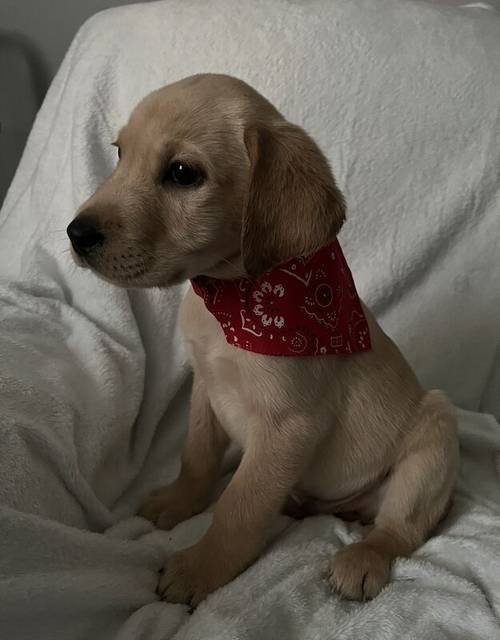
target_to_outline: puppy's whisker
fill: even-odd
[[[50,228],[48,229],[50,233],[58,233],[65,234],[67,233],[66,228]]]
[[[227,258],[223,257],[224,258],[221,258],[220,262],[223,262],[229,265],[236,273],[239,271],[239,267]]]

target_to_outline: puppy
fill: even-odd
[[[166,564],[158,589],[166,600],[195,605],[248,567],[264,548],[272,521],[282,509],[297,516],[327,512],[374,523],[363,541],[346,546],[329,561],[330,585],[344,598],[363,600],[375,597],[389,580],[392,560],[412,553],[426,539],[448,508],[457,474],[458,450],[454,409],[441,392],[423,390],[408,364],[358,297],[336,237],[345,219],[345,204],[323,154],[302,129],[287,122],[269,102],[242,81],[224,75],[201,75],[188,78],[149,94],[136,108],[117,139],[119,161],[112,175],[81,208],[67,230],[78,261],[112,283],[125,287],[167,287],[191,278],[193,285],[181,306],[180,321],[192,354],[194,377],[188,433],[178,480],[147,497],[139,513],[166,530],[207,508],[229,439],[236,440],[243,452],[240,465],[216,505],[212,525],[198,544],[174,554]]]

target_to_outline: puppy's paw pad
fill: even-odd
[[[330,563],[330,570],[329,581],[333,589],[342,597],[352,600],[364,601],[375,597],[389,581],[391,569],[391,560],[364,542],[347,545],[333,557]]]

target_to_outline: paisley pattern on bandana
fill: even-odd
[[[294,258],[276,267],[256,280],[241,279],[231,280],[222,280],[201,276],[192,280],[193,289],[204,301],[207,308],[219,322],[228,343],[236,347],[257,353],[275,356],[299,356],[342,355],[371,350],[371,346],[368,325],[349,269],[339,243],[335,241],[310,255]]]

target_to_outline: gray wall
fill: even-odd
[[[0,196],[0,205],[12,178],[34,118],[50,82],[79,26],[90,16],[100,10],[123,4],[132,4],[130,0],[0,0]],[[468,0],[423,0],[434,4],[455,5],[464,4]],[[489,3],[500,8],[500,0],[489,0]]]
[[[130,0],[38,0],[0,0],[0,205],[10,183],[35,116],[51,80],[56,72],[73,37],[81,24],[94,13],[113,6],[131,4]]]

